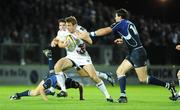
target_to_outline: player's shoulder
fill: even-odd
[[[120,20],[119,22],[113,23],[110,27],[112,28],[119,27],[117,28],[122,27],[126,25],[131,24],[132,24],[132,22],[128,20],[124,19]]]

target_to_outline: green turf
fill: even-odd
[[[69,96],[66,98],[58,98],[54,96],[49,96],[49,101],[46,102],[42,100],[43,99],[39,96],[35,97],[26,97],[22,98],[22,100],[11,101],[9,100],[9,96],[16,92],[24,91],[25,90],[34,88],[34,86],[1,86],[0,89],[0,110],[180,110],[180,101],[174,102],[170,101],[168,98],[170,95],[169,91],[163,88],[151,86],[127,86],[128,102],[127,104],[111,103],[106,102],[106,101],[100,91],[95,87],[87,87],[87,85],[84,89],[84,93],[85,99],[84,101],[80,101],[79,98],[78,90],[73,89],[69,90],[68,89]],[[115,100],[119,97],[119,88],[118,86],[114,87],[109,86],[107,87],[110,93]]]

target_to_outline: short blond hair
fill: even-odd
[[[72,23],[73,25],[77,24],[77,21],[75,17],[73,16],[68,16],[70,17],[66,17],[65,20],[67,23]]]

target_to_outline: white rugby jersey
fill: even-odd
[[[61,31],[59,30],[57,34],[57,37],[55,37],[62,41],[66,40],[67,38],[68,40],[71,39],[71,41],[69,43],[68,47],[65,48],[67,53],[67,56],[71,56],[76,58],[85,57],[89,57],[89,55],[87,51],[86,50],[84,41],[77,37],[76,35],[69,32],[67,31],[69,30]],[[78,25],[76,28],[76,31],[83,32],[85,32],[83,31],[87,32],[86,29],[85,29],[81,26]]]

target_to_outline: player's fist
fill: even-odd
[[[178,50],[180,50],[180,45],[177,45],[176,48]]]
[[[119,38],[115,40],[114,39],[114,43],[119,45],[123,43],[123,39]]]
[[[51,47],[55,47],[57,45],[59,41],[58,39],[54,38],[51,43]]]

